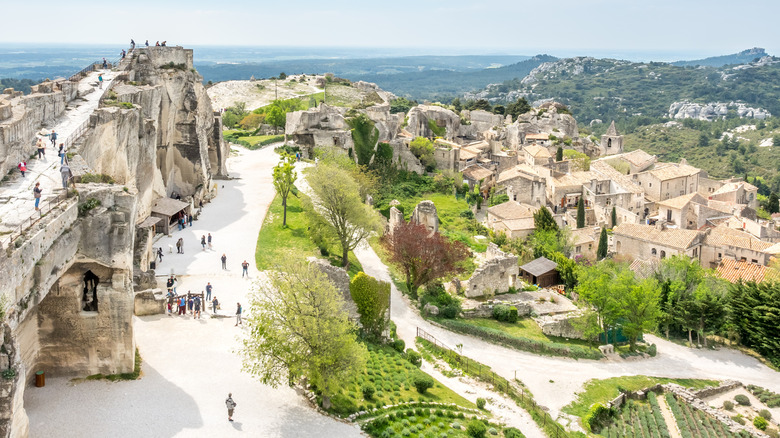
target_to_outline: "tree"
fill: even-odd
[[[399,97],[390,101],[390,114],[402,113],[406,113],[413,107],[417,105],[417,102],[403,97]]]
[[[699,136],[698,142],[698,146],[701,147],[705,147],[709,145],[710,141],[709,137],[708,136],[705,132],[701,132]]]
[[[583,228],[585,225],[585,213],[584,202],[582,198],[581,197],[578,201],[577,208],[576,225],[578,229]]]
[[[458,114],[462,111],[462,106],[460,98],[455,97],[451,102],[452,106],[453,106],[456,113]],[[775,144],[780,145],[780,141],[779,141]]]
[[[276,99],[268,106],[265,112],[266,116],[266,121],[273,126],[277,128],[284,128],[286,123],[286,116],[288,112],[292,112],[298,110],[301,104],[301,102],[297,99],[285,99],[287,100]]]
[[[410,142],[410,150],[421,162],[426,168],[435,166],[434,151],[435,149],[432,142],[428,139],[424,137],[418,137]]]
[[[445,276],[455,274],[462,271],[461,263],[469,257],[470,252],[465,245],[458,241],[451,241],[437,232],[431,233],[425,225],[410,222],[397,225],[394,230],[383,237],[383,244],[390,254],[389,261],[404,273],[407,289],[412,297],[416,298],[419,287],[428,284]]]
[[[359,165],[367,166],[370,162],[375,150],[379,136],[379,131],[375,126],[374,122],[364,114],[360,114],[346,120],[347,124],[352,128],[351,132],[351,136],[353,140],[355,153]]]
[[[373,339],[381,339],[383,333],[387,325],[388,318],[386,316],[389,308],[391,287],[389,283],[380,281],[360,271],[350,282],[350,293],[352,298],[356,305],[363,331]]]
[[[287,74],[283,72],[281,72],[278,77],[281,80],[285,80],[287,78]]]
[[[614,205],[611,212],[611,224],[612,228],[615,228],[617,225],[617,221],[616,208]]]
[[[520,97],[514,102],[507,105],[506,110],[506,114],[510,115],[516,120],[519,115],[527,113],[531,110],[531,106],[524,97]]]
[[[780,339],[777,335],[777,322],[780,318],[780,283],[765,281],[757,284],[752,282],[748,283],[740,282],[729,286],[729,320],[739,335],[742,344],[755,349],[761,354],[765,356],[776,365],[780,365]]]
[[[630,270],[619,267],[613,261],[603,261],[597,264],[582,270],[579,277],[579,281],[575,289],[581,298],[591,305],[598,316],[599,324],[605,337],[605,343],[609,343],[608,331],[615,327],[618,321],[623,315],[624,310],[620,302],[620,296],[626,292],[633,282],[633,274]]]
[[[563,159],[563,150],[562,146],[559,145],[556,151],[556,156],[555,160],[558,162],[562,161]]]
[[[620,304],[624,310],[623,314],[622,325],[623,333],[629,340],[631,352],[635,350],[636,342],[641,334],[654,328],[659,314],[659,292],[657,282],[653,279],[646,279],[629,287],[619,296]]]
[[[778,196],[775,192],[772,192],[769,196],[768,201],[767,212],[771,214],[777,213],[780,212],[780,206]]]
[[[685,256],[676,255],[662,260],[656,274],[656,278],[660,285],[660,300],[661,314],[658,321],[665,331],[667,339],[671,329],[679,329],[688,332],[689,341],[692,345],[692,333],[698,326],[697,311],[694,296],[694,292],[703,280],[705,272],[697,261]]]
[[[549,230],[557,232],[560,230],[552,215],[549,209],[545,207],[541,207],[539,210],[534,213],[534,225],[536,231],[542,231]]]
[[[329,407],[329,399],[364,369],[367,353],[365,347],[356,341],[355,328],[344,309],[344,301],[340,294],[320,270],[300,257],[291,255],[280,260],[279,271],[270,271],[267,282],[258,282],[256,288],[250,295],[250,311],[245,323],[250,329],[240,351],[244,370],[259,378],[261,382],[275,387],[283,383],[291,383],[303,376],[323,394],[323,407]]]
[[[603,259],[607,256],[608,250],[608,242],[606,229],[602,228],[597,249],[597,257],[599,260]]]
[[[349,172],[328,163],[323,163],[310,169],[307,176],[307,180],[312,190],[312,203],[315,211],[320,214],[328,225],[329,231],[340,244],[342,251],[342,265],[346,270],[349,266],[348,253],[352,250],[362,241],[373,233],[380,231],[381,227],[376,214],[371,207],[363,203],[360,194],[360,188]]]
[[[257,128],[264,123],[265,119],[265,115],[263,114],[250,113],[242,119],[239,123],[240,127],[245,130],[253,130]]]
[[[287,154],[282,154],[281,160],[273,169],[273,183],[277,193],[282,198],[283,212],[283,222],[282,226],[286,227],[287,200],[290,193],[294,189],[294,184],[297,178],[294,167],[296,159],[293,155]]]

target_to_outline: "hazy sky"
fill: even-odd
[[[129,1],[38,0],[34,1],[0,0],[0,42],[124,44],[132,37],[138,42],[162,40],[181,45],[326,46],[449,48],[448,52],[533,54],[543,52],[558,55],[646,52],[713,55],[731,53],[754,46],[765,47],[771,54],[780,55],[780,27],[760,17],[777,17],[780,12],[780,2],[776,0],[502,0],[484,1],[448,0],[289,0],[261,1],[254,0],[204,1],[133,0]]]

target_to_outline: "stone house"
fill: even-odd
[[[612,121],[605,134],[601,136],[600,147],[599,147],[601,155],[608,155],[623,154],[623,136],[619,134],[615,126],[615,122]]]
[[[611,211],[611,206],[624,209],[635,214],[640,215],[644,218],[646,201],[644,189],[629,176],[623,174],[603,160],[592,162],[590,170],[596,174],[600,180],[608,180],[610,183],[608,190],[603,193],[589,195],[591,202],[598,206],[601,206]]]
[[[650,219],[664,220],[667,224],[675,225],[680,228],[691,229],[698,229],[702,227],[708,218],[722,215],[720,211],[712,210],[710,215],[706,215],[707,211],[711,211],[706,206],[707,200],[697,192],[693,192],[685,195],[680,196],[663,201],[657,202],[658,214]],[[704,207],[704,211],[700,211],[700,207]],[[700,216],[699,212],[704,213]]]
[[[572,230],[571,235],[571,241],[573,249],[571,254],[572,258],[579,256],[592,260],[596,258],[597,240],[597,236],[600,230],[597,226],[596,228],[585,228]]]
[[[764,223],[743,217],[732,216],[724,220],[718,224],[734,229],[742,230],[750,234],[763,241],[775,243],[780,242],[780,232],[772,224],[772,222]]]
[[[557,269],[557,263],[554,262],[544,257],[540,257],[524,265],[520,266],[520,272],[525,282],[537,285],[543,288],[555,285],[560,283],[559,275]]]
[[[553,157],[547,148],[536,144],[532,144],[523,148],[523,157],[526,163],[532,166],[543,166],[550,165],[553,161]]]
[[[621,162],[627,164],[629,174],[634,174],[645,171],[653,166],[657,162],[657,158],[655,155],[651,155],[640,149],[638,149],[633,151],[617,155],[611,156],[608,158],[601,159],[598,161],[607,162]]]
[[[657,258],[662,259],[674,255],[683,254],[701,261],[703,244],[703,233],[695,230],[671,229],[660,226],[654,226],[638,224],[623,223],[613,229],[614,250],[619,255],[627,255],[634,259],[644,259]]]
[[[460,290],[464,293],[467,298],[471,298],[485,296],[491,296],[497,293],[507,292],[511,287],[515,287],[519,272],[517,255],[501,251],[495,243],[489,243],[486,253],[486,261],[482,266],[478,267],[469,279],[460,283]]]
[[[758,187],[743,181],[739,181],[737,182],[730,182],[725,184],[710,195],[709,198],[713,200],[724,202],[731,204],[739,204],[746,205],[753,210],[757,210],[758,206],[757,193],[758,195]]]
[[[543,133],[526,133],[523,140],[523,144],[537,144],[545,147],[550,145],[549,134]]]
[[[719,225],[706,231],[702,253],[701,262],[703,266],[714,268],[719,265],[722,260],[728,258],[763,265],[768,265],[772,257],[772,253],[768,250],[775,244],[763,241],[744,231],[733,229],[723,225]]]
[[[547,189],[548,201],[553,205],[557,207],[572,208],[577,206],[579,199],[583,197],[584,186],[591,184],[592,181],[599,179],[599,175],[589,171],[578,171],[547,179]]]
[[[517,201],[510,200],[506,202],[487,209],[487,226],[495,232],[504,232],[508,238],[525,238],[533,232],[535,227],[533,215],[538,209],[530,205],[517,202]]]
[[[684,163],[677,164],[671,163],[661,163],[650,170],[633,175],[633,179],[644,189],[646,197],[653,201],[660,201],[691,193],[697,192],[700,169],[688,165]]]
[[[497,190],[505,189],[510,200],[533,205],[539,207],[545,204],[546,198],[546,179],[541,176],[532,168],[524,163],[516,166],[499,173],[496,184]]]
[[[472,165],[462,170],[462,174],[465,181],[467,181],[471,190],[477,185],[479,184],[483,192],[487,190],[495,184],[494,179],[495,173],[479,164]]]

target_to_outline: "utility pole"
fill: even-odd
[[[274,77],[275,85],[275,100],[278,100],[278,82],[276,77]]]

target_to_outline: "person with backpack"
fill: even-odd
[[[17,166],[23,178],[24,177],[27,170],[27,165],[25,161],[23,160],[19,162],[18,166]]]
[[[162,261],[163,256],[163,252],[162,247],[159,247],[157,251],[157,255],[159,258],[159,263],[163,262]]]
[[[201,300],[200,296],[196,296],[194,302],[194,318],[200,319],[201,315]]]
[[[186,315],[186,298],[183,296],[182,295],[179,299],[179,315]]]
[[[35,201],[35,210],[38,211],[39,209],[39,205],[40,199],[42,195],[42,189],[40,189],[40,183],[36,182],[33,192]]]
[[[242,307],[240,303],[237,303],[236,318],[236,322],[235,326],[239,325],[240,323],[242,326]]]
[[[233,421],[232,416],[233,416],[234,410],[237,405],[233,400],[232,397],[232,393],[228,393],[228,397],[225,401],[228,413],[228,420],[232,422]]]

